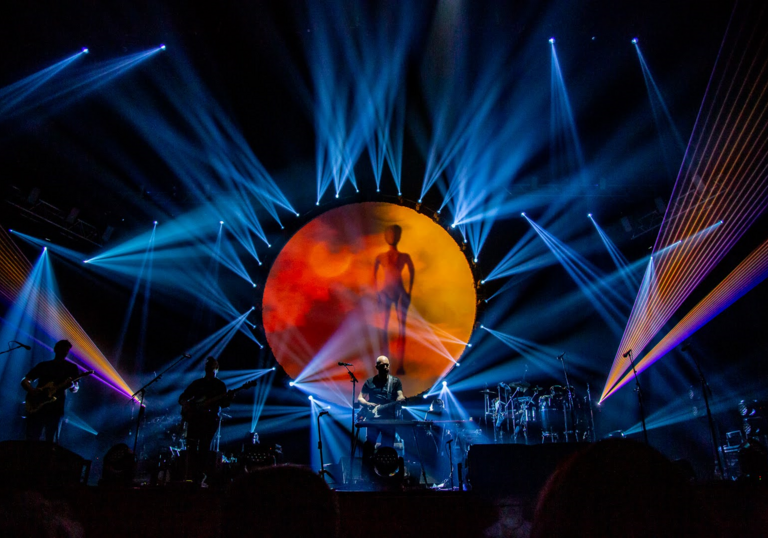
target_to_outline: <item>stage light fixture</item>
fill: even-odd
[[[252,283],[252,287],[255,288],[257,287],[257,284],[256,283]]]
[[[472,344],[471,343],[467,343],[467,347],[472,347]]]
[[[166,50],[166,46],[165,44],[161,44],[159,48],[162,50]]]
[[[316,203],[316,206],[319,206],[320,204],[320,203],[318,200]]]
[[[630,41],[634,44],[637,44],[638,43],[638,39],[636,38],[634,38]]]
[[[476,257],[473,259],[476,264],[478,262],[478,258]]]
[[[422,199],[421,198],[419,199],[418,200],[419,205],[421,202],[422,204]]]
[[[554,44],[555,43],[555,39],[556,38],[552,37],[548,40],[550,44]]]
[[[313,400],[313,396],[311,395],[309,395],[308,398],[309,400]]]
[[[292,387],[296,384],[292,381],[290,382],[289,383],[289,387]]]
[[[88,54],[89,53],[89,49],[87,48],[83,48],[81,52],[84,54]]]
[[[223,219],[221,222],[220,220],[220,225],[223,225],[224,223]]]
[[[339,199],[337,198],[339,198],[339,193],[336,193],[335,198]]]
[[[525,212],[521,212],[521,216],[526,217],[526,213]]]
[[[158,223],[158,221],[154,221],[154,223],[152,224],[157,225]]]
[[[295,214],[298,218],[300,215],[297,211]]]
[[[456,227],[456,223],[452,223],[451,226],[451,228],[455,228]]]
[[[459,361],[458,363],[457,361],[455,364],[456,367],[459,367],[460,365]]]
[[[447,383],[446,381],[442,381],[442,385],[443,387],[447,387]]]
[[[587,217],[591,219],[592,218],[592,214],[590,213],[588,213]]]
[[[276,370],[276,367],[272,367],[271,370],[274,371]]]

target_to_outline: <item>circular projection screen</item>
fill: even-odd
[[[342,206],[320,215],[299,230],[281,251],[270,271],[263,296],[263,319],[268,341],[278,362],[296,382],[348,381],[347,372],[337,362],[353,363],[359,382],[375,374],[375,358],[382,354],[390,357],[392,373],[402,379],[406,395],[413,395],[428,389],[452,367],[463,351],[472,331],[476,313],[476,298],[473,275],[466,259],[455,240],[436,222],[413,210],[396,204],[371,202]]]

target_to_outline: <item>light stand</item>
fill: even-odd
[[[636,388],[635,390],[638,396],[638,400],[645,443],[649,444],[645,418],[644,401],[642,392],[634,362],[632,349],[630,349],[622,356],[630,360],[636,383]]]

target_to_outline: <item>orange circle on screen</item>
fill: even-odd
[[[413,395],[428,389],[453,366],[464,350],[472,331],[476,313],[476,296],[473,276],[467,260],[450,234],[430,218],[406,207],[388,203],[368,202],[335,208],[315,218],[298,231],[280,252],[269,273],[263,297],[263,321],[268,341],[278,362],[293,379],[303,382],[349,381],[346,372],[338,362],[352,363],[361,382],[375,374],[374,363],[378,355],[390,357],[391,372],[402,380],[406,395]]]

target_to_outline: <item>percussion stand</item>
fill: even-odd
[[[325,469],[323,454],[322,440],[320,424],[320,418],[324,415],[330,414],[327,410],[323,410],[318,413],[317,418],[318,447],[320,458],[320,466],[319,475],[325,482],[325,476],[328,475],[335,483],[336,479],[330,472]],[[354,416],[354,408],[353,410],[353,418]],[[352,465],[350,462],[350,469]]]
[[[573,430],[572,432],[575,438],[576,437],[576,433],[574,421],[573,407],[574,409],[573,400],[573,396],[570,384],[569,383],[566,366],[564,360],[565,352],[560,355],[556,358],[562,363],[564,373],[566,390],[567,390],[569,403],[570,426]],[[564,432],[565,436],[565,441],[568,442],[569,430],[567,425]]]
[[[649,444],[645,418],[644,402],[641,387],[638,378],[633,358],[633,353],[631,348],[623,355],[625,358],[629,358],[631,364],[635,379],[636,383],[636,390],[638,397],[638,401],[640,410],[642,427],[644,436],[645,443]]]

